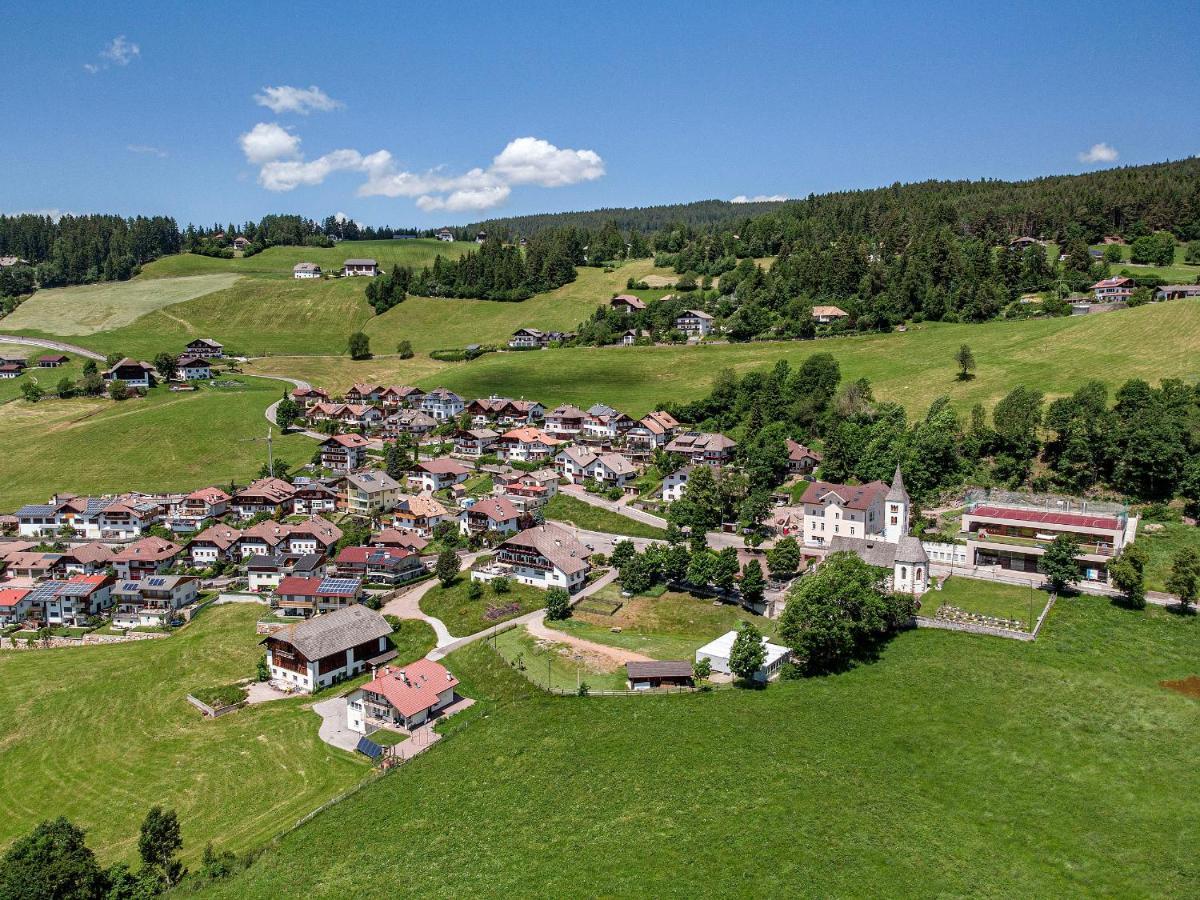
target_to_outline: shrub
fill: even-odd
[[[475,580],[471,580],[467,588],[467,595],[470,600],[479,600],[483,595],[484,591],[482,583]]]
[[[498,595],[508,594],[512,587],[510,581],[507,577],[501,576],[491,580],[491,584],[493,592]]]
[[[546,603],[546,619],[553,621],[565,620],[571,614],[569,593],[561,587],[554,587],[547,590]]]

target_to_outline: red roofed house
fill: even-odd
[[[287,482],[275,477],[265,477],[257,480],[235,494],[232,500],[234,510],[241,518],[250,518],[263,512],[273,515],[284,511],[284,506],[290,504],[296,489]]]
[[[357,404],[373,404],[381,402],[383,386],[375,384],[363,383],[355,383],[345,394],[346,403]]]
[[[119,577],[123,580],[136,581],[148,575],[166,572],[182,551],[182,547],[168,540],[156,537],[147,537],[127,545],[113,557],[113,563]]]
[[[237,529],[221,523],[217,523],[205,529],[193,537],[188,546],[188,552],[193,566],[207,567],[218,560],[232,561],[240,558],[239,543],[242,533]]]
[[[28,617],[31,610],[31,605],[29,601],[31,590],[27,588],[2,588],[0,592],[0,625],[7,625],[20,623]]]
[[[94,574],[103,571],[113,564],[114,553],[107,545],[99,542],[92,542],[64,550],[60,557],[59,564],[66,574]]]
[[[1078,560],[1082,577],[1087,581],[1108,582],[1107,564],[1136,536],[1137,518],[1132,518],[1122,509],[1112,512],[1087,512],[1085,506],[1074,512],[1068,502],[1050,507],[1032,502],[1015,502],[991,503],[983,499],[968,503],[962,518],[962,529],[967,541],[967,560],[969,564],[1030,573],[1039,571],[1039,561],[1049,544],[1060,534],[1072,534],[1079,542]]]
[[[848,318],[848,313],[837,306],[825,305],[813,306],[812,317],[818,324],[829,324],[835,321]]]
[[[366,458],[366,450],[370,441],[358,434],[337,434],[326,438],[320,445],[322,467],[341,472],[349,472],[362,466]]]
[[[812,473],[822,460],[823,455],[791,439],[786,439],[786,445],[789,453],[788,464],[788,471],[792,474],[807,475]]]
[[[626,440],[629,447],[635,450],[650,451],[664,446],[673,437],[679,426],[679,422],[670,414],[664,411],[652,411],[626,432]]]
[[[815,481],[808,485],[801,499],[804,512],[804,543],[810,546],[826,546],[837,536],[864,538],[883,535],[884,531],[884,501],[890,487],[879,480],[863,485],[851,486]]]
[[[634,295],[621,294],[610,299],[610,307],[615,310],[628,314],[633,312],[646,310],[646,303],[642,300]]]
[[[209,518],[217,518],[226,514],[229,510],[230,495],[218,487],[206,487],[189,493],[174,504],[171,509],[172,517],[179,520],[194,522],[200,522]]]
[[[303,387],[298,387],[291,392],[291,398],[302,405],[307,409],[318,403],[327,403],[330,399],[329,393],[323,389],[318,387],[305,386]]]
[[[53,368],[62,366],[69,362],[69,357],[62,354],[55,354],[38,357],[37,365],[41,368]]]
[[[522,514],[512,502],[502,496],[480,500],[465,510],[460,519],[460,531],[464,534],[495,532],[509,534],[517,532],[522,526],[532,523],[524,520]]]
[[[1091,286],[1096,302],[1105,302],[1128,301],[1137,284],[1130,278],[1117,276],[1101,280]]]
[[[418,554],[426,548],[428,541],[413,531],[391,528],[384,528],[370,538],[370,545],[374,547],[404,549]]]
[[[354,576],[363,578],[366,582],[376,582],[394,585],[405,583],[428,572],[416,552],[398,548],[358,546],[360,547],[344,547],[333,562],[338,577]]]
[[[383,666],[373,679],[347,697],[347,723],[349,728],[365,735],[379,727],[399,728],[409,730],[421,726],[435,713],[450,705],[454,700],[458,680],[440,663],[423,658],[404,666]]]

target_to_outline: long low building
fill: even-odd
[[[738,635],[738,631],[729,631],[696,651],[697,662],[707,659],[713,672],[724,674],[731,674],[729,659],[734,643]],[[791,652],[788,648],[773,644],[763,638],[763,645],[766,655],[763,665],[754,675],[755,681],[767,681],[778,673]]]

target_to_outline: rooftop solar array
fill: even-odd
[[[343,594],[354,593],[359,589],[360,581],[358,578],[323,578],[318,587],[318,593],[323,594]]]

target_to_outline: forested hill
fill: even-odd
[[[541,214],[491,219],[461,228],[465,236],[472,236],[479,230],[514,236],[529,236],[544,229],[570,227],[595,231],[611,222],[623,231],[637,231],[646,234],[663,231],[680,224],[695,228],[722,226],[779,209],[786,201],[736,203],[713,199],[680,204],[625,208],[608,208],[586,211]]]

